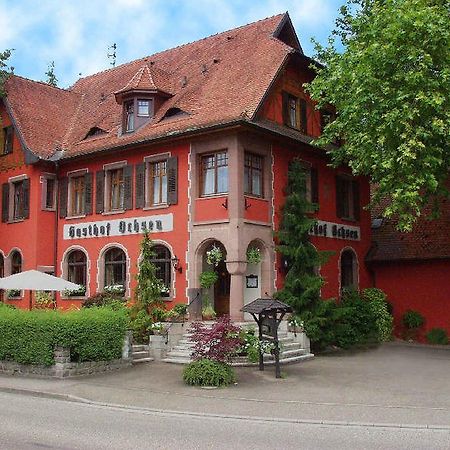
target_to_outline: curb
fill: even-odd
[[[342,427],[375,428],[394,429],[428,430],[441,431],[450,431],[450,426],[440,425],[421,425],[413,424],[360,422],[319,420],[309,419],[293,419],[273,417],[248,416],[225,414],[204,413],[198,412],[169,410],[154,408],[137,407],[91,400],[73,395],[23,389],[0,387],[0,392],[13,393],[21,395],[27,395],[41,398],[45,398],[76,403],[84,404],[99,408],[105,408],[123,411],[134,412],[145,414],[153,414],[167,416],[186,416],[204,418],[214,418],[249,421],[264,423],[265,422],[271,423],[275,422],[280,423]]]

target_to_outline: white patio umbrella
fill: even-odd
[[[0,279],[0,289],[11,289],[30,290],[30,310],[31,308],[31,291],[58,291],[79,289],[81,286],[66,280],[35,270],[28,270],[28,271],[17,273]]]

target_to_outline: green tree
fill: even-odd
[[[5,96],[4,87],[4,83],[10,74],[12,74],[14,70],[14,68],[8,66],[8,61],[11,56],[13,49],[7,49],[2,52],[0,52],[0,98]]]
[[[47,76],[46,83],[54,87],[57,87],[58,79],[57,79],[54,71],[55,69],[55,65],[54,61],[53,61],[49,63],[48,66],[47,72],[45,72],[46,78]]]
[[[317,273],[317,268],[325,261],[327,256],[326,252],[320,252],[311,244],[309,232],[315,221],[310,214],[316,210],[316,206],[308,201],[306,195],[306,184],[304,168],[299,160],[293,160],[290,165],[288,173],[288,181],[286,202],[283,208],[282,219],[279,230],[276,234],[278,241],[277,249],[288,263],[289,269],[286,275],[283,289],[277,293],[277,298],[292,306],[296,314],[314,310],[320,300],[320,289],[324,281]]]
[[[329,104],[335,105],[338,114],[336,120],[327,126],[317,144],[327,145],[337,138],[343,138],[343,146],[329,150],[334,164],[348,163],[355,174],[369,175],[378,188],[372,202],[379,203],[381,199],[387,199],[384,213],[387,217],[398,216],[400,229],[409,230],[426,204],[448,194],[445,184],[450,169],[450,152],[448,148],[450,133],[450,2],[442,0],[348,0],[336,22],[336,27],[326,47],[316,44],[316,58],[322,64],[317,67],[317,76],[306,88],[320,108]]]
[[[141,257],[138,263],[138,268],[136,294],[136,303],[138,307],[148,311],[155,307],[162,306],[161,293],[164,288],[163,282],[157,277],[157,268],[152,261],[154,259],[155,255],[152,248],[153,244],[147,232],[144,235],[140,245],[141,251]]]

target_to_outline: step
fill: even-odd
[[[145,358],[149,356],[149,354],[148,350],[146,351],[144,351],[132,352],[132,358],[135,359]]]
[[[179,358],[169,357],[169,356],[161,360],[164,362],[178,364],[188,364],[192,361],[189,359]]]
[[[149,357],[144,357],[146,358],[133,359],[132,362],[133,366],[135,364],[138,364],[150,362],[154,360],[153,358]]]
[[[132,351],[135,352],[143,351],[147,350],[148,352],[148,345],[142,344],[133,344],[132,347]]]
[[[191,358],[192,351],[185,351],[187,352],[181,351],[175,351],[171,350],[173,351],[168,352],[167,356],[172,357],[177,357],[189,359]]]

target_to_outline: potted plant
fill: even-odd
[[[125,287],[123,285],[119,284],[115,284],[113,285],[108,285],[104,287],[104,292],[110,294],[122,296],[120,295],[124,295],[125,291]]]
[[[210,303],[208,302],[202,309],[202,319],[205,320],[214,320],[216,317],[216,313],[214,310],[214,309]]]
[[[67,289],[62,292],[62,295],[65,297],[84,297],[86,293],[86,287],[83,285],[79,285],[81,286],[77,289]]]
[[[213,245],[211,249],[206,252],[206,262],[210,265],[216,267],[218,266],[219,262],[223,260],[223,255],[221,250],[217,246]]]
[[[48,308],[52,308],[56,305],[54,297],[52,293],[43,291],[36,291],[34,296],[35,298],[35,307],[41,309]]]

